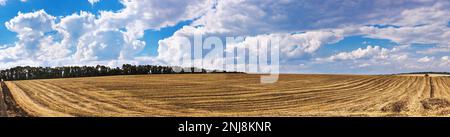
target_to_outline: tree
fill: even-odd
[[[19,66],[12,68],[4,70],[0,70],[0,79],[7,80],[19,80],[38,79],[61,78],[84,77],[102,76],[123,75],[153,74],[176,74],[175,69],[179,73],[207,73],[207,70],[193,67],[187,67],[185,68],[177,66],[165,66],[143,65],[138,66],[129,64],[123,64],[122,68],[116,67],[117,68],[112,68],[105,66],[100,65],[94,66],[74,66],[52,67],[41,67]]]

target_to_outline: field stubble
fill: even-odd
[[[60,79],[34,80],[6,82],[17,103],[31,116],[445,116],[450,114],[450,86],[450,77],[398,76],[333,75],[280,75],[279,82],[272,84],[259,84],[260,75],[238,74],[178,74],[176,75],[142,75]]]

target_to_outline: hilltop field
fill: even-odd
[[[260,75],[244,74],[170,74],[166,75],[140,75],[53,79],[39,80],[7,81],[5,83],[16,103],[29,116],[253,116],[259,117],[264,116],[446,116],[450,115],[450,77],[441,76],[407,75],[316,75],[285,74],[280,75],[279,82],[272,84],[260,84]]]

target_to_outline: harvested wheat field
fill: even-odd
[[[18,105],[31,116],[445,116],[450,114],[450,77],[400,76],[376,76],[354,75],[280,75],[279,82],[272,84],[259,84],[260,76],[247,74],[174,74],[172,75],[147,75],[117,76],[82,78],[35,80],[18,81],[6,82]]]

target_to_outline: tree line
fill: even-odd
[[[443,74],[450,75],[450,72],[413,72],[409,73],[399,73],[402,74]]]
[[[167,66],[143,65],[137,65],[123,64],[121,68],[119,67],[111,68],[111,67],[99,65],[95,66],[75,66],[53,67],[40,67],[20,66],[4,70],[0,70],[0,78],[3,80],[22,80],[39,79],[62,78],[87,77],[102,76],[125,75],[130,75],[153,74],[172,74],[195,73],[208,73],[227,72],[225,71],[221,71],[213,70],[215,71],[210,71],[203,69],[193,67],[189,67]]]

